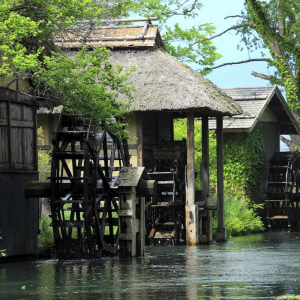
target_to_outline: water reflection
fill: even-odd
[[[41,261],[4,264],[0,265],[0,299],[35,299],[39,300],[60,299],[88,300],[93,299],[218,299],[274,299],[278,296],[289,294],[300,295],[300,261],[299,256],[300,234],[276,234],[261,234],[233,239],[225,244],[216,244],[194,247],[148,247],[146,257],[142,259],[124,260],[107,258],[97,261],[67,261],[63,262],[53,261]]]

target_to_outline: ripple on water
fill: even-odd
[[[289,294],[300,295],[300,261],[299,257],[300,241],[300,235],[293,233],[268,233],[234,238],[224,244],[214,244],[195,247],[174,246],[170,247],[149,247],[145,257],[141,259],[123,260],[116,258],[106,258],[96,261],[62,261],[52,260],[6,264],[0,265],[0,299],[75,299],[165,299],[274,299],[278,296]]]

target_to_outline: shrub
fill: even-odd
[[[260,218],[254,210],[262,208],[262,204],[255,204],[251,203],[249,199],[245,198],[239,199],[239,201],[227,195],[225,198],[224,204],[225,226],[227,229],[227,234],[230,236],[235,236],[244,235],[264,230],[264,226]],[[215,233],[217,226],[217,215],[213,219],[213,230]]]
[[[42,181],[46,181],[48,176],[50,176],[51,166],[51,158],[50,154],[51,150],[47,150],[39,149],[38,152],[38,162],[39,180]],[[42,127],[39,127],[38,130],[38,139],[41,144],[44,145],[44,138],[43,131]]]
[[[39,251],[41,251],[45,249],[50,248],[54,245],[54,242],[53,231],[51,227],[50,228],[51,218],[47,216],[40,220],[39,225],[40,233],[38,237],[38,247]]]

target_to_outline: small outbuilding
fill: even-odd
[[[295,135],[300,134],[300,129],[296,119],[287,104],[280,90],[277,86],[271,86],[269,87],[233,88],[225,88],[221,90],[236,101],[244,111],[243,114],[224,118],[223,128],[225,137],[230,135],[235,137],[233,139],[241,139],[243,134],[252,132],[259,123],[262,127],[262,131],[265,151],[264,150],[262,180],[262,190],[265,190],[268,179],[268,174],[269,162],[275,152],[280,152],[280,135]],[[209,122],[209,128],[212,130],[216,130],[216,122],[212,118]]]

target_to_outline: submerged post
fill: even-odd
[[[188,112],[187,121],[187,175],[186,173],[187,182],[186,208],[185,210],[186,214],[186,244],[189,246],[198,244],[198,208],[195,204],[195,172],[194,149],[194,112]]]
[[[219,242],[226,242],[227,240],[227,231],[225,227],[224,220],[224,187],[223,164],[223,117],[221,117],[223,116],[217,117],[217,191],[219,204],[218,217],[218,226],[216,234],[216,241]]]

